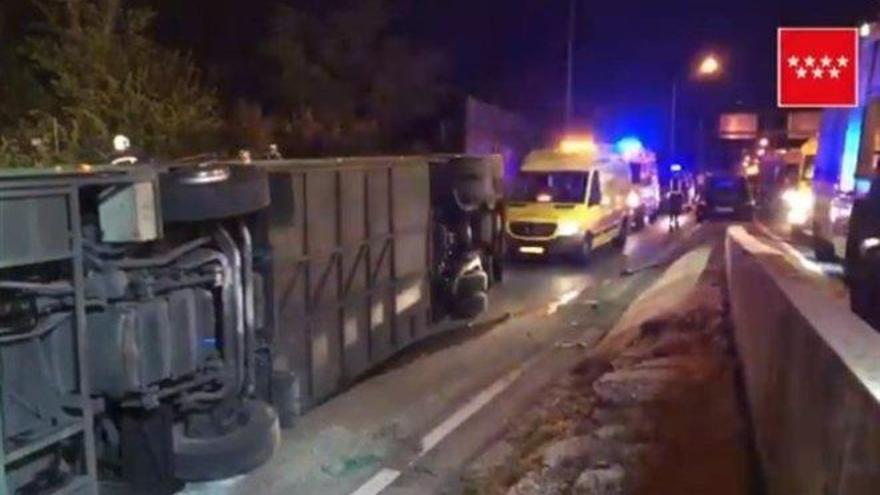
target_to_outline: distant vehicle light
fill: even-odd
[[[581,229],[578,223],[573,221],[563,221],[558,224],[557,231],[557,235],[564,237],[570,237],[580,235]]]
[[[753,164],[749,165],[746,169],[746,175],[749,176],[756,176],[760,174],[760,170],[758,166]]]
[[[870,237],[861,242],[860,250],[863,257],[864,256],[880,248],[880,240],[876,237]]]
[[[627,159],[631,159],[636,157],[644,151],[644,147],[642,143],[638,138],[632,137],[626,137],[617,142],[616,146],[619,152]]]
[[[580,138],[570,137],[562,140],[559,145],[559,152],[566,154],[584,154],[595,153],[598,149],[597,145],[592,138]]]
[[[684,169],[683,168],[681,164],[672,164],[670,167],[670,171],[673,172],[680,172]]]
[[[762,157],[766,155],[766,149],[762,148],[760,149],[758,149],[756,153],[759,157]]]
[[[545,193],[541,193],[536,196],[536,201],[540,203],[550,203],[553,201],[553,197],[549,194]]]
[[[833,200],[831,204],[829,215],[832,225],[842,220],[845,221],[851,217],[853,205],[848,201]]]
[[[626,203],[627,207],[633,210],[641,206],[641,199],[638,194],[634,191],[630,191],[626,198]]]
[[[769,146],[769,139],[765,137],[759,140],[759,145],[761,148],[765,148]]]
[[[787,218],[789,224],[801,226],[806,224],[809,219],[814,207],[815,199],[814,193],[809,190],[788,189],[782,195],[782,199],[788,209]]]
[[[809,212],[802,210],[789,210],[786,216],[786,220],[789,225],[794,226],[801,227],[805,225],[809,222]]]

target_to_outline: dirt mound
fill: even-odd
[[[742,495],[752,492],[747,426],[737,387],[737,364],[733,355],[721,291],[723,273],[717,260],[706,268],[693,288],[680,304],[643,319],[621,349],[586,360],[552,389],[521,420],[504,441],[507,453],[504,460],[469,477],[468,493],[522,495],[582,494],[623,495],[689,494]]]

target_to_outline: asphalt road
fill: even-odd
[[[294,428],[284,432],[282,448],[269,463],[249,475],[219,482],[187,486],[186,494],[284,494],[365,495],[413,493],[457,493],[460,469],[492,442],[542,388],[583,359],[584,347],[589,347],[609,329],[627,307],[662,272],[662,268],[696,238],[721,234],[723,226],[706,228],[687,221],[682,230],[670,235],[663,220],[632,236],[623,251],[609,248],[598,252],[587,267],[542,260],[508,265],[504,283],[491,294],[492,304],[486,318],[495,322],[453,330],[409,349],[362,382],[299,419]]]

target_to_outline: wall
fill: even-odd
[[[795,269],[778,251],[750,236],[740,227],[732,227],[727,236],[727,268],[736,344],[743,367],[745,385],[757,447],[766,482],[767,493],[771,495],[880,494],[880,335],[851,313],[844,298],[833,298],[814,280]]]

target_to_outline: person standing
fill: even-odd
[[[685,185],[683,179],[677,174],[671,178],[668,193],[669,217],[669,232],[680,230],[680,222],[679,218],[682,212],[684,204]]]

